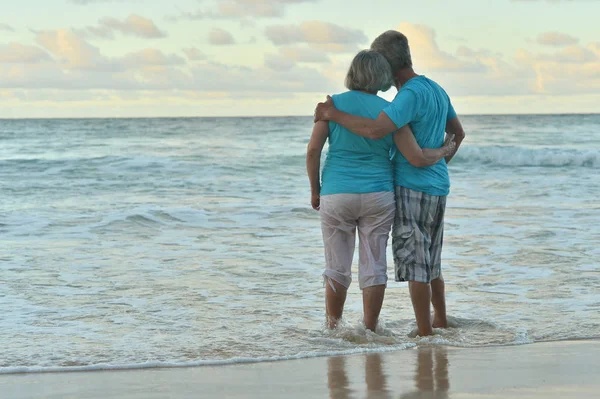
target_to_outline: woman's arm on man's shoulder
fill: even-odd
[[[360,136],[371,139],[380,139],[397,130],[397,128],[393,121],[382,111],[376,119],[372,119],[354,115],[338,110],[335,106],[330,96],[327,96],[326,102],[318,104],[315,110],[314,117],[314,121],[332,121],[344,127],[350,131]]]

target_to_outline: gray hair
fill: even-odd
[[[387,91],[393,84],[393,78],[390,66],[383,55],[371,50],[361,50],[354,58],[348,71],[345,81],[345,86],[350,90],[361,90],[369,92]]]
[[[371,50],[375,51],[383,55],[389,63],[394,74],[402,69],[412,67],[412,61],[407,37],[403,34],[397,31],[392,30],[388,30],[376,38],[371,45]]]

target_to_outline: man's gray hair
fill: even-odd
[[[348,71],[345,81],[345,86],[350,90],[361,90],[375,93],[379,91],[387,91],[393,84],[393,78],[390,65],[382,55],[377,52],[370,50],[361,50],[354,58]]]
[[[371,45],[371,50],[375,51],[383,55],[389,63],[394,74],[402,69],[412,67],[412,62],[408,40],[405,35],[397,31],[392,30],[388,30],[376,38]]]

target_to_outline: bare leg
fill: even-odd
[[[431,281],[431,289],[432,293],[431,298],[431,303],[432,303],[434,312],[433,325],[434,328],[447,328],[446,304],[445,303],[445,285],[444,281],[442,277]]]
[[[362,289],[363,301],[364,323],[366,328],[374,332],[375,332],[384,297],[386,285],[378,285],[369,287]]]
[[[347,289],[336,281],[330,278],[326,278],[326,312],[327,322],[330,329],[336,328],[342,316],[347,293]],[[335,286],[335,290],[331,287],[331,283]]]
[[[427,336],[433,333],[432,328],[430,311],[431,291],[430,284],[412,281],[409,281],[409,289],[419,333],[420,336]]]

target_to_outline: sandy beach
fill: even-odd
[[[403,351],[235,365],[135,370],[4,375],[0,376],[0,391],[5,399],[58,398],[98,399],[105,398],[140,399],[161,398],[426,398],[597,398],[600,387],[600,340],[551,342],[517,346],[476,348],[461,348],[437,346],[422,347]]]

